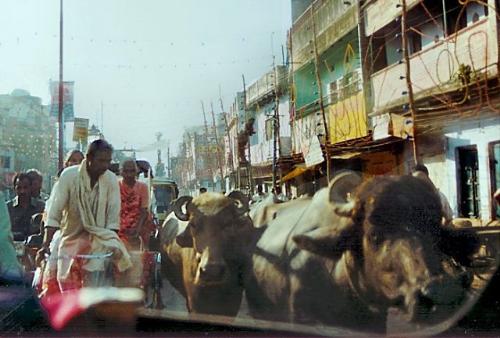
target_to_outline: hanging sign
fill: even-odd
[[[86,142],[88,137],[88,133],[89,119],[79,118],[74,118],[73,140],[73,141],[78,142]]]
[[[318,164],[322,163],[324,160],[324,158],[319,140],[317,136],[313,136],[310,140],[309,148],[307,153],[305,156],[305,161],[306,167],[311,167]]]

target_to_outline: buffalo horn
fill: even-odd
[[[344,171],[334,177],[330,184],[330,192],[329,199],[330,197],[330,202],[343,204],[348,202],[348,196],[352,196],[355,191],[362,181],[361,177],[353,171]]]
[[[173,206],[173,210],[177,218],[182,221],[187,221],[189,220],[189,216],[188,214],[183,212],[182,209],[183,206],[186,206],[186,212],[187,210],[187,206],[191,201],[194,198],[191,196],[181,196],[175,201]]]
[[[240,191],[235,190],[235,191],[230,192],[227,196],[228,197],[238,202],[239,202],[238,210],[243,214],[249,210],[249,200],[247,196]]]

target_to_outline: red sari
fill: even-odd
[[[147,184],[137,181],[132,187],[128,185],[121,179],[119,183],[120,188],[121,200],[120,223],[120,229],[119,234],[121,239],[129,246],[131,239],[127,233],[127,231],[134,230],[137,226],[137,222],[140,217],[142,209],[148,209],[149,205],[149,196]],[[149,213],[141,229],[139,229],[139,234],[145,246],[149,239],[149,235],[152,229],[152,224]]]

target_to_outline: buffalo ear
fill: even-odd
[[[332,229],[332,227],[322,227],[314,229],[303,235],[297,235],[292,238],[299,248],[303,250],[309,251],[315,254],[333,259],[339,259],[346,250],[357,250],[357,243],[359,243],[357,234],[353,225],[349,223],[349,225],[340,230],[338,229]]]
[[[480,249],[480,240],[475,230],[469,228],[457,229],[449,227],[442,227],[439,245],[440,250],[445,254],[453,258],[460,264],[464,266],[471,266],[473,255]]]
[[[181,234],[177,235],[176,237],[176,241],[179,246],[183,248],[189,248],[193,247],[193,240],[190,229],[190,225],[188,223],[188,225]]]
[[[247,196],[240,191],[235,190],[235,191],[230,192],[227,196],[227,197],[232,199],[236,202],[238,203],[237,209],[239,214],[243,214],[249,211],[249,200],[248,196]]]

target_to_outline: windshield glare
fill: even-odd
[[[127,335],[175,332],[248,332],[273,335],[497,335],[500,330],[494,314],[500,311],[497,292],[500,237],[500,134],[499,1],[439,0],[361,1],[317,0],[103,1],[93,0],[3,0],[0,6],[0,318],[0,332],[9,334],[77,334]]]

